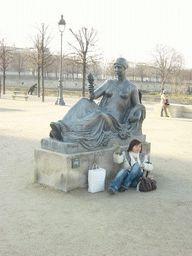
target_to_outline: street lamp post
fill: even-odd
[[[59,28],[59,30],[61,33],[61,58],[60,62],[61,60],[60,67],[60,77],[58,87],[58,97],[56,102],[54,103],[57,105],[65,105],[65,103],[63,99],[63,93],[62,78],[62,41],[63,33],[65,29],[66,23],[64,19],[63,20],[63,15],[61,15],[61,18],[58,24]]]

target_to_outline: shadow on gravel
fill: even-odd
[[[4,108],[0,108],[0,112],[4,112],[15,111],[13,112],[20,111],[24,111],[26,110],[16,109],[10,109]]]

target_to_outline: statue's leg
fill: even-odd
[[[91,115],[97,111],[99,107],[97,105],[95,102],[91,102],[87,99],[86,98],[82,98],[76,102],[69,110],[63,118],[57,122],[51,122],[50,125],[52,129],[50,133],[50,137],[55,138],[62,141],[63,139],[62,132],[63,134],[67,131],[74,131],[76,130],[78,126],[76,125],[79,123],[83,124],[83,119]]]
[[[111,130],[113,124],[111,118],[106,114],[100,110],[98,110],[96,111],[90,115],[89,116],[88,118],[85,118],[85,121],[89,121],[87,122],[87,126],[92,127],[93,127],[100,122],[103,121],[103,129],[104,131],[108,131]]]
[[[65,115],[62,120],[58,121],[64,123],[68,126],[70,127],[72,123],[72,125],[78,121],[76,120],[81,120],[86,117],[95,112],[99,109],[98,105],[94,102],[92,102],[86,98],[80,98],[69,110]]]

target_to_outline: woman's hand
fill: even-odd
[[[115,147],[114,153],[115,152],[116,155],[121,155],[122,153],[122,151],[119,144],[115,143],[117,144],[112,145]]]
[[[141,165],[140,163],[140,168],[144,168],[144,163],[142,163]]]

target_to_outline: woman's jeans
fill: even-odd
[[[119,189],[120,185],[121,185],[127,189],[128,189],[129,186],[136,187],[138,183],[138,179],[142,176],[142,172],[139,163],[135,163],[132,167],[129,173],[126,169],[121,169],[118,173],[115,178],[110,184],[109,188],[113,190],[114,191]]]

